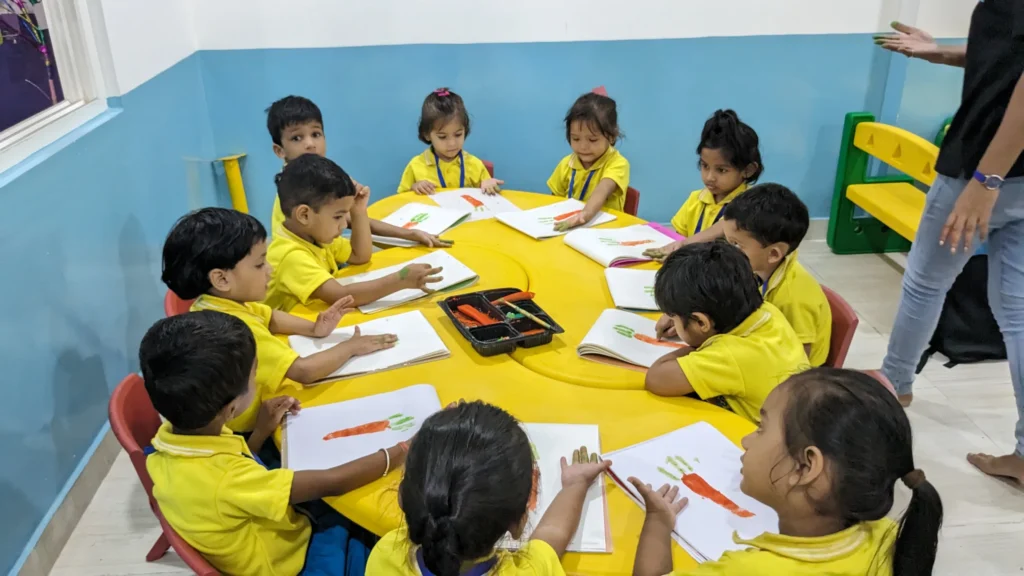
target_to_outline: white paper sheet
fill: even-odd
[[[628,312],[616,309],[605,309],[591,329],[583,339],[577,349],[578,355],[599,354],[648,368],[658,359],[668,353],[678,349],[684,345],[679,339],[669,339],[658,344],[653,344],[643,341],[649,339],[653,341],[656,337],[656,321]]]
[[[372,320],[358,325],[362,335],[396,334],[398,340],[394,347],[369,354],[352,358],[328,377],[324,381],[380,371],[409,364],[448,357],[450,353],[434,329],[419,310]],[[312,338],[304,336],[289,336],[289,345],[302,357],[306,357],[348,340],[354,335],[355,325],[336,329],[332,334],[324,338]]]
[[[337,403],[303,409],[298,415],[289,415],[283,427],[285,467],[294,470],[322,470],[343,464],[412,438],[427,417],[441,409],[439,398],[434,388],[426,384],[419,384],[395,391]],[[370,422],[387,420],[387,430],[344,437],[330,438],[331,433]]]
[[[608,288],[616,307],[620,308],[655,311],[659,310],[654,297],[654,286],[656,274],[656,270],[636,270],[620,268],[605,268],[605,275]]]
[[[430,198],[443,208],[460,211],[470,211],[468,221],[475,221],[493,218],[499,213],[518,212],[522,210],[507,199],[500,195],[485,195],[480,188],[464,188],[434,194]]]
[[[707,422],[700,422],[647,441],[606,455],[613,462],[612,469],[616,477],[624,483],[630,475],[656,487],[669,483],[680,488],[680,496],[689,498],[689,505],[676,519],[675,532],[706,559],[716,560],[726,551],[746,548],[734,543],[732,537],[734,531],[744,538],[751,538],[765,532],[778,532],[778,517],[772,509],[744,494],[740,489],[741,450]],[[682,480],[684,474],[697,475],[732,502],[738,509],[735,513],[690,489]],[[632,485],[617,484],[632,492]],[[635,502],[639,495],[634,493],[632,496]],[[699,562],[705,559],[694,555]]]
[[[439,235],[468,217],[470,213],[469,209],[456,210],[415,202],[404,205],[386,217],[381,221],[402,228],[420,230],[432,235]],[[401,239],[375,235],[371,238],[377,243],[396,246],[416,246],[417,242]]]
[[[544,424],[523,423],[524,427],[536,452],[540,473],[537,507],[530,512],[527,527],[522,537],[517,542],[508,535],[498,543],[501,548],[516,548],[524,544],[561,488],[561,457],[570,459],[574,450],[584,446],[590,451],[600,454],[600,439],[597,425]],[[603,477],[599,477],[588,489],[579,527],[567,549],[576,552],[610,552]]]
[[[643,255],[644,250],[661,247],[672,242],[672,239],[651,227],[646,225],[636,225],[615,229],[577,229],[567,233],[564,243],[605,267],[654,260]]]
[[[584,203],[574,199],[567,200],[553,204],[519,212],[498,214],[496,218],[503,223],[515,229],[536,239],[542,239],[566,234],[566,232],[557,232],[553,229],[555,224],[573,215],[584,208]],[[601,211],[589,222],[584,227],[594,226],[615,220],[617,216]]]
[[[400,264],[371,271],[361,274],[339,278],[336,280],[343,285],[374,280],[396,273],[406,266],[413,264],[426,264],[432,267],[443,267],[443,271],[438,274],[443,277],[441,281],[428,285],[432,290],[442,291],[463,283],[468,283],[479,278],[477,274],[443,249],[439,249]],[[370,314],[398,306],[410,301],[429,295],[418,289],[405,289],[391,294],[378,300],[359,307],[360,311],[366,314]]]

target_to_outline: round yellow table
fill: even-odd
[[[480,282],[463,292],[513,286],[537,292],[536,300],[567,330],[548,347],[485,358],[477,354],[435,303],[452,293],[434,294],[401,307],[368,316],[356,312],[345,316],[340,325],[351,325],[376,317],[416,309],[422,311],[451,353],[450,358],[306,388],[296,383],[284,391],[295,396],[305,406],[328,404],[386,392],[421,383],[433,384],[443,405],[460,399],[485,401],[503,407],[523,422],[598,424],[602,453],[617,450],[699,421],[707,421],[737,444],[754,426],[737,415],[703,402],[684,398],[661,398],[642,391],[642,374],[578,359],[574,349],[602,309],[613,306],[604,284],[602,267],[565,246],[560,237],[538,242],[493,220],[462,224],[443,236],[456,241],[451,254],[480,274]],[[630,574],[645,513],[608,479],[604,478],[612,552],[605,554],[566,553],[562,563],[568,573],[595,575]],[[348,518],[379,535],[398,527],[403,519],[396,500],[400,473],[396,471],[387,477],[327,502]],[[422,248],[392,248],[375,253],[371,263],[344,271],[346,276],[407,261],[426,251]],[[371,206],[371,217],[381,218],[406,202],[429,202],[428,198],[405,194],[387,198]],[[505,196],[524,209],[553,201],[550,197],[526,193],[504,192]],[[676,570],[697,565],[677,544],[671,549]],[[293,313],[312,318],[324,306],[294,308]],[[619,218],[608,227],[640,223],[636,218],[617,213]]]

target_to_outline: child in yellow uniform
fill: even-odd
[[[288,96],[273,103],[267,110],[267,127],[273,142],[273,151],[285,164],[306,153],[326,156],[326,139],[321,111],[311,100],[300,96]],[[447,247],[451,244],[421,230],[409,230],[369,218],[369,230],[373,235],[410,240],[429,247]],[[340,263],[362,264],[370,260],[369,254],[352,254],[348,240],[340,237],[333,240],[332,249]],[[280,199],[275,197],[271,223],[272,232],[284,221],[285,215],[281,208]],[[370,197],[370,188],[353,180],[358,196]],[[353,229],[353,234],[362,233]]]
[[[337,164],[319,155],[305,154],[288,163],[277,179],[278,193],[286,218],[276,230],[266,257],[273,268],[265,303],[273,309],[288,311],[297,305],[317,300],[332,304],[351,295],[351,305],[361,306],[403,289],[417,288],[425,289],[429,283],[440,281],[441,268],[432,268],[424,264],[412,264],[389,276],[375,280],[344,285],[334,280],[339,272],[339,259],[332,243],[339,237],[346,221],[350,220],[353,231],[366,228],[368,219],[365,196],[357,196],[353,182]],[[353,232],[353,251],[371,251],[369,234],[359,235]]]
[[[573,152],[558,163],[547,183],[552,195],[576,199],[586,203],[581,213],[556,225],[556,229],[564,230],[583,225],[595,216],[602,208],[623,210],[626,192],[629,186],[630,172],[629,161],[613,147],[620,136],[615,101],[607,96],[591,92],[580,96],[569,110],[565,118],[566,138]]]
[[[405,474],[399,486],[399,501],[405,517],[405,527],[387,533],[370,553],[365,572],[375,576],[457,576],[461,574],[500,576],[565,576],[560,559],[578,527],[587,489],[609,465],[611,461],[597,462],[596,454],[589,458],[585,447],[575,452],[570,463],[562,458],[561,489],[535,528],[528,543],[516,552],[497,551],[494,546],[507,533],[520,539],[528,518],[528,507],[534,487],[533,454],[530,443],[519,423],[503,409],[479,401],[454,405],[429,417],[413,440],[408,455]]]
[[[704,188],[692,192],[671,221],[673,227],[684,239],[662,247],[649,250],[644,253],[661,260],[687,242],[700,242],[713,240],[722,236],[721,220],[723,208],[757,181],[763,171],[758,135],[750,126],[740,121],[733,110],[718,110],[705,123],[697,149],[698,163]]]
[[[666,354],[651,366],[645,377],[645,389],[662,396],[678,396],[692,394],[729,409],[755,423],[759,421],[761,405],[770,392],[792,374],[808,368],[808,360],[795,333],[780,311],[770,303],[763,303],[750,263],[738,248],[721,242],[688,244],[670,255],[655,277],[655,299],[664,314],[657,324],[658,338],[677,335],[690,346]]]
[[[797,249],[809,227],[809,218],[806,206],[791,190],[779,184],[762,184],[753,187],[728,205],[723,211],[723,226],[726,240],[744,252],[758,277],[765,300],[776,306],[788,320],[806,351],[812,367],[821,366],[827,359],[832,328],[832,318],[830,306],[820,285],[797,260]]]
[[[243,321],[255,338],[259,362],[256,374],[255,402],[245,406],[227,426],[236,432],[247,432],[253,430],[261,401],[279,394],[286,378],[305,384],[312,384],[329,375],[353,357],[393,346],[395,335],[359,336],[303,359],[275,334],[325,337],[334,330],[345,313],[351,310],[352,298],[341,299],[312,321],[274,310],[263,304],[271,269],[267,262],[266,231],[260,222],[250,215],[224,208],[204,208],[182,217],[171,230],[163,247],[163,282],[182,299],[195,299],[191,311],[214,310],[234,316]]]
[[[149,329],[140,346],[139,358],[145,386],[155,409],[166,419],[151,442],[155,452],[147,457],[146,467],[153,482],[153,495],[170,526],[220,572],[226,574],[269,574],[293,576],[301,572],[343,576],[345,561],[345,518],[326,510],[320,498],[343,494],[377,479],[403,464],[406,450],[400,444],[325,471],[267,470],[256,455],[258,447],[280,425],[286,414],[299,412],[299,403],[291,397],[277,397],[258,406],[259,418],[248,442],[225,427],[225,423],[247,411],[254,395],[257,344],[247,326],[235,316],[204,310],[163,319]]]
[[[685,512],[686,498],[678,499],[678,487],[663,486],[658,491],[634,478],[629,479],[645,499],[646,516],[632,573],[636,576],[737,576],[764,575],[809,576],[926,576],[932,574],[943,510],[937,490],[914,465],[911,425],[897,399],[871,377],[856,371],[819,368],[794,376],[773,391],[764,404],[760,428],[743,439],[741,491],[777,511],[780,534],[765,533],[750,539],[732,538],[747,549],[732,551],[690,570],[672,571],[670,534],[677,514]],[[886,517],[893,505],[895,481],[900,480],[913,492],[908,506],[899,522]]]
[[[412,192],[424,195],[431,195],[440,188],[481,188],[484,193],[497,194],[504,182],[492,177],[480,159],[464,151],[463,146],[470,133],[470,119],[463,100],[460,96],[447,88],[440,88],[427,95],[423,103],[418,131],[418,138],[429,146],[424,152],[412,158],[403,172],[397,193]]]

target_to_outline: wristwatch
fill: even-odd
[[[981,172],[976,170],[973,176],[975,180],[979,182],[987,189],[993,191],[999,191],[1005,182],[1004,178],[997,175],[986,175]]]

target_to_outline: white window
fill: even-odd
[[[0,0],[0,69],[8,73],[0,74],[0,174],[106,109],[106,97],[109,93],[102,73],[111,68],[99,0]]]

